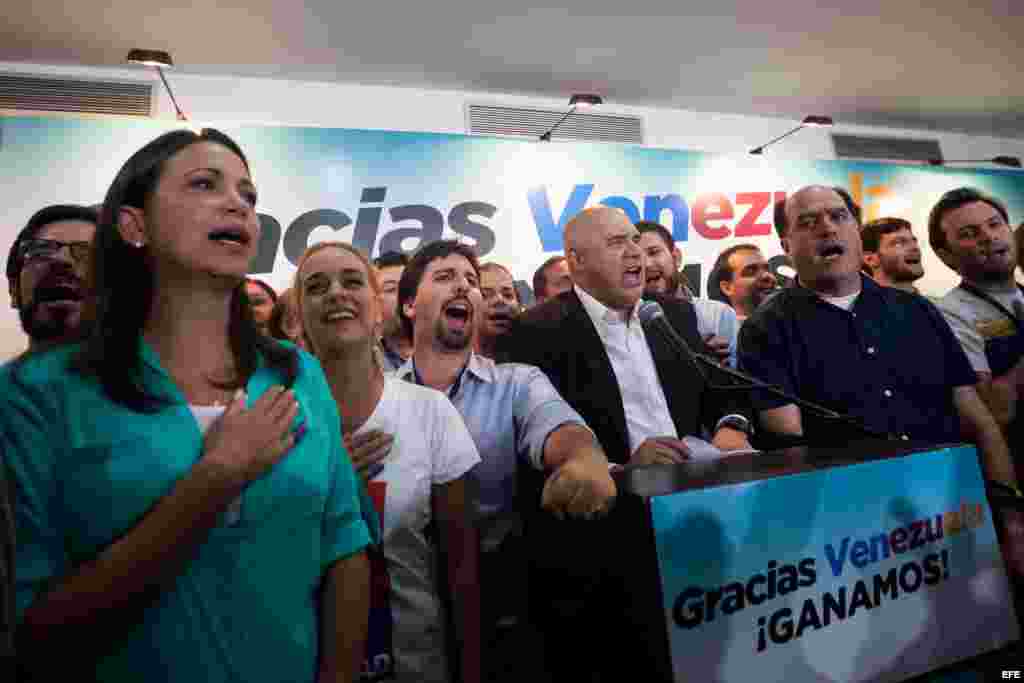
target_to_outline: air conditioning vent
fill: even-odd
[[[468,105],[468,133],[478,135],[518,137],[537,139],[565,116],[567,109],[559,111],[543,109],[486,105]],[[642,119],[635,116],[590,113],[577,110],[559,125],[551,139],[611,142],[635,144],[643,144],[643,132]]]
[[[890,137],[866,137],[837,134],[832,134],[837,159],[866,159],[888,161],[901,161],[922,162],[931,159],[943,159],[941,149],[937,140]]]
[[[13,73],[0,73],[0,109],[28,111],[44,111],[126,115],[147,117],[151,115],[152,85],[144,82],[118,82],[45,77]]]

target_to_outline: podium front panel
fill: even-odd
[[[763,681],[900,681],[997,648],[1020,638],[975,448],[958,446],[771,478],[653,496],[648,499],[674,680],[736,682]]]

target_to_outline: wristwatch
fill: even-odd
[[[744,433],[749,437],[753,435],[753,427],[750,421],[744,416],[737,414],[731,414],[721,418],[717,423],[715,429],[716,432],[723,427],[727,427]]]

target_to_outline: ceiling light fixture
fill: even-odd
[[[597,106],[603,103],[603,97],[593,94],[573,94],[570,99],[569,104],[570,108],[561,119],[557,122],[546,132],[539,137],[539,141],[550,142],[552,133],[579,108],[588,108]]]
[[[132,49],[125,60],[129,63],[142,65],[155,68],[168,94],[175,109],[178,121],[188,122],[188,118],[181,109],[167,80],[163,70],[174,66],[171,56],[168,52],[159,50]]]
[[[827,116],[810,115],[805,117],[798,126],[762,145],[749,150],[749,153],[753,155],[761,155],[767,147],[772,145],[806,127],[829,127],[834,125],[832,118]]]

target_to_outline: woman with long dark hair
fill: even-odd
[[[166,133],[136,152],[121,169],[105,198],[91,268],[96,305],[90,334],[84,341],[27,355],[0,380],[0,446],[16,485],[18,650],[22,668],[34,674],[56,664],[75,667],[76,676],[103,681],[353,681],[366,629],[368,570],[364,550],[370,538],[361,516],[353,470],[342,445],[337,410],[319,364],[307,354],[263,336],[255,326],[244,291],[244,277],[259,240],[255,190],[243,151],[224,134],[208,129]]]

